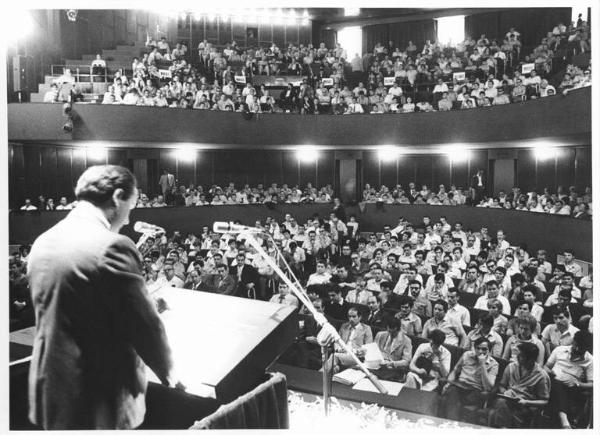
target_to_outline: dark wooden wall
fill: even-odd
[[[309,182],[318,187],[330,184],[337,189],[335,174],[335,151],[321,151],[316,163],[299,162],[293,150],[204,150],[196,152],[195,157],[178,158],[176,149],[108,148],[105,157],[98,159],[91,149],[80,147],[67,147],[43,144],[24,144],[9,143],[9,201],[12,208],[22,205],[25,198],[35,199],[40,194],[56,199],[63,195],[73,199],[73,188],[79,176],[88,166],[105,163],[125,165],[133,169],[133,159],[146,159],[148,167],[148,183],[141,189],[152,194],[158,193],[158,179],[161,168],[167,168],[175,174],[180,184],[223,185],[233,180],[238,186],[247,183],[254,186],[260,183],[267,185],[273,183],[305,186]],[[363,181],[377,187],[382,184],[389,187],[399,184],[405,186],[412,181],[437,188],[441,184],[467,187],[471,175],[480,167],[490,173],[489,162],[494,150],[472,150],[469,160],[460,162],[452,161],[445,155],[404,155],[395,160],[380,161],[376,151],[363,151],[361,161],[362,173],[357,174]],[[559,184],[565,187],[573,185],[583,188],[591,185],[591,146],[562,148],[560,157],[537,162],[532,149],[519,149],[516,153],[516,183],[525,191],[536,190],[541,191],[545,186],[554,191]]]
[[[189,47],[195,49],[201,41],[205,39],[209,42],[221,46],[235,41],[237,45],[242,47],[251,46],[259,46],[268,47],[274,43],[281,48],[287,47],[290,43],[296,45],[302,44],[306,45],[310,43],[312,38],[312,23],[304,24],[299,20],[294,24],[279,24],[254,21],[239,22],[228,17],[217,17],[210,21],[206,16],[201,16],[197,19],[188,14],[178,20],[177,29],[177,40],[187,42]],[[258,32],[254,39],[248,38],[247,28],[256,28]]]

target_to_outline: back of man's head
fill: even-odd
[[[89,168],[80,176],[75,189],[75,194],[78,201],[87,201],[99,207],[110,207],[114,192],[120,188],[123,192],[121,199],[125,200],[129,199],[136,189],[136,180],[133,174],[125,167],[114,165],[97,165]]]

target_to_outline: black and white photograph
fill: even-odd
[[[73,2],[12,5],[4,14],[5,127],[2,131],[6,221],[8,304],[4,305],[8,366],[2,375],[0,431],[61,430],[281,429],[306,434],[391,430],[594,429],[593,287],[593,200],[598,174],[598,83],[592,87],[593,64],[597,66],[599,5],[591,1],[433,2],[228,3],[222,7],[208,2]]]

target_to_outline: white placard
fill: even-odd
[[[235,75],[234,78],[235,82],[238,83],[242,84],[246,84],[246,77],[243,75]]]
[[[535,68],[535,64],[533,63],[529,63],[527,64],[523,64],[522,67],[522,74],[529,74]]]
[[[384,86],[391,86],[395,83],[396,79],[395,77],[384,77]]]
[[[158,72],[159,72],[159,76],[161,79],[166,78],[172,78],[172,75],[170,70],[166,69],[159,69]]]
[[[466,77],[466,75],[464,71],[460,72],[457,72],[453,73],[453,81],[457,82],[461,82],[465,81]]]
[[[333,78],[323,78],[322,81],[321,81],[324,86],[329,87],[333,86]]]

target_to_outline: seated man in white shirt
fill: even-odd
[[[459,303],[459,296],[457,288],[449,288],[447,294],[448,309],[447,316],[459,322],[463,325],[470,327],[471,325],[470,314],[467,308],[463,306]]]
[[[559,306],[554,306],[552,313],[554,324],[547,325],[542,332],[541,338],[545,348],[547,356],[558,346],[567,346],[572,344],[574,335],[579,329],[571,324],[571,316],[568,308]]]
[[[326,270],[326,263],[320,259],[316,264],[316,272],[310,275],[306,285],[326,284],[329,283],[331,279],[331,275]]]
[[[25,203],[20,209],[20,210],[29,211],[37,210],[37,207],[33,205],[30,199],[25,199]]]
[[[554,287],[553,293],[556,294],[563,289],[570,289],[571,293],[574,298],[581,298],[582,294],[581,290],[574,284],[574,275],[572,272],[566,271],[562,277],[559,284]]]
[[[566,346],[557,346],[549,357],[544,368],[549,374],[552,382],[551,387],[549,404],[552,413],[551,417],[558,417],[562,428],[571,429],[571,423],[568,416],[572,407],[584,402],[581,392],[593,390],[593,361],[591,353],[592,347],[592,335],[587,331],[579,331],[574,334],[572,345]]]
[[[290,290],[287,284],[283,282],[279,282],[278,290],[278,294],[274,294],[268,302],[275,303],[290,306],[297,308],[299,306],[299,302],[296,296],[292,295]]]
[[[494,280],[490,280],[485,284],[486,288],[486,294],[478,298],[475,304],[474,308],[482,310],[488,310],[487,301],[491,299],[497,299],[501,303],[503,308],[502,311],[503,314],[510,315],[511,311],[510,303],[504,296],[500,295],[499,291],[498,282]]]
[[[168,287],[183,288],[184,284],[183,280],[175,275],[175,270],[174,266],[173,261],[169,259],[170,260],[165,260],[163,267],[163,275],[159,277],[155,284],[155,288],[159,289],[163,287]]]

